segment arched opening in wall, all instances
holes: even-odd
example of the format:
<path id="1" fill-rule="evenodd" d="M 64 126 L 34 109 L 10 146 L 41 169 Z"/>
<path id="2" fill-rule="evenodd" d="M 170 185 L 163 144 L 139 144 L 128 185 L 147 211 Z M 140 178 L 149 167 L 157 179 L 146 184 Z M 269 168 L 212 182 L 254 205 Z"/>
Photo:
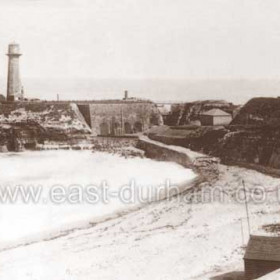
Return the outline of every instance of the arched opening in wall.
<path id="1" fill-rule="evenodd" d="M 153 113 L 150 117 L 150 124 L 153 125 L 159 125 L 159 118 L 154 114 Z"/>
<path id="2" fill-rule="evenodd" d="M 144 131 L 143 130 L 143 126 L 141 122 L 135 122 L 134 127 L 134 129 L 136 133 Z"/>
<path id="3" fill-rule="evenodd" d="M 114 135 L 121 135 L 121 128 L 120 123 L 116 122 L 113 124 L 113 132 L 112 130 L 113 134 Z"/>
<path id="4" fill-rule="evenodd" d="M 132 130 L 131 124 L 127 122 L 125 122 L 124 125 L 125 134 L 132 134 L 133 133 Z"/>
<path id="5" fill-rule="evenodd" d="M 105 135 L 103 136 L 108 135 L 109 135 L 109 125 L 106 123 L 101 123 L 100 126 L 100 135 Z"/>

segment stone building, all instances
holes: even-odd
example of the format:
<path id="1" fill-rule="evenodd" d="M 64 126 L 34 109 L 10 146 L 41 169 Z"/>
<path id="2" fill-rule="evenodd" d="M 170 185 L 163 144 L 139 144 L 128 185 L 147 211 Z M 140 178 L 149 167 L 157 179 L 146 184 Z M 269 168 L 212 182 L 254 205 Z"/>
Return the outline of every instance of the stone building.
<path id="1" fill-rule="evenodd" d="M 256 279 L 269 273 L 275 270 L 280 268 L 280 237 L 258 236 L 251 236 L 247 247 L 244 259 L 245 271 L 245 280 L 251 280 Z"/>
<path id="2" fill-rule="evenodd" d="M 200 114 L 200 119 L 201 125 L 206 126 L 224 125 L 228 125 L 232 120 L 232 115 L 220 109 L 211 109 L 211 110 L 204 112 Z"/>
<path id="3" fill-rule="evenodd" d="M 22 100 L 24 96 L 22 84 L 21 83 L 19 65 L 19 59 L 22 54 L 20 52 L 20 48 L 18 44 L 14 43 L 13 43 L 9 45 L 7 55 L 9 60 L 8 61 L 8 71 L 7 92 L 7 101 L 13 101 Z"/>
<path id="4" fill-rule="evenodd" d="M 141 101 L 107 100 L 103 101 L 96 101 L 85 104 L 78 103 L 79 109 L 87 123 L 91 127 L 93 135 L 111 136 L 115 136 L 135 134 L 145 131 L 154 125 L 163 125 L 162 117 L 156 105 L 149 101 Z"/>

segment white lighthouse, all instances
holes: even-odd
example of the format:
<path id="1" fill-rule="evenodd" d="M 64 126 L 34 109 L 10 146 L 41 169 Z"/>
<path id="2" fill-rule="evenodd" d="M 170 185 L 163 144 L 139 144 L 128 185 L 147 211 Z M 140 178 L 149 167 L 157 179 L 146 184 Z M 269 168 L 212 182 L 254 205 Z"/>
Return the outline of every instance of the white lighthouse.
<path id="1" fill-rule="evenodd" d="M 7 55 L 9 60 L 8 63 L 8 70 L 7 91 L 7 101 L 13 101 L 22 100 L 23 98 L 23 88 L 21 83 L 19 65 L 19 59 L 22 54 L 20 53 L 20 49 L 19 44 L 13 43 L 9 45 Z"/>

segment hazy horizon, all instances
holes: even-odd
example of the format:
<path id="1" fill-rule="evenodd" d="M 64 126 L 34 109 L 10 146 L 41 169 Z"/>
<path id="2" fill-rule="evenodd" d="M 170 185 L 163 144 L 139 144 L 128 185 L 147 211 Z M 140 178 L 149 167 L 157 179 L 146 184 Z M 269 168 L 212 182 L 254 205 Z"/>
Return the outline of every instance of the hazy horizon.
<path id="1" fill-rule="evenodd" d="M 149 99 L 153 101 L 172 101 L 189 102 L 197 100 L 214 99 L 221 99 L 238 104 L 243 104 L 253 97 L 276 97 L 280 96 L 280 80 L 232 80 L 228 79 L 218 80 L 188 80 L 168 79 L 164 80 L 156 79 L 91 79 L 87 78 L 73 79 L 50 79 L 24 78 L 22 79 L 25 90 L 25 96 L 28 98 L 37 98 L 49 100 L 56 100 L 58 93 L 61 100 L 103 99 L 119 99 L 124 97 L 124 90 L 128 90 L 130 97 L 142 98 Z M 6 79 L 0 79 L 0 93 L 6 96 Z"/>

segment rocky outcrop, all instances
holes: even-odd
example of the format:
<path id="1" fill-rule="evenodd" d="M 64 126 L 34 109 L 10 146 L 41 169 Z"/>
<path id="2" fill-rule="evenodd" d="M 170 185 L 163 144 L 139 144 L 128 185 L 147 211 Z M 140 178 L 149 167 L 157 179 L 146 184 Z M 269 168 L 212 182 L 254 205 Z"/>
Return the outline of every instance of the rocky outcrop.
<path id="1" fill-rule="evenodd" d="M 0 152 L 5 152 L 12 151 L 16 152 L 24 150 L 24 149 L 35 150 L 37 146 L 37 144 L 42 143 L 48 138 L 48 133 L 45 129 L 35 122 L 17 122 L 10 124 L 0 124 Z"/>
<path id="2" fill-rule="evenodd" d="M 200 127 L 192 126 L 167 128 L 160 130 L 150 131 L 149 136 L 151 138 L 169 144 L 173 144 L 183 146 L 193 150 L 220 157 L 223 162 L 227 163 L 238 164 L 264 170 L 278 174 L 278 170 L 280 167 L 280 98 L 254 98 L 242 107 L 230 125 L 226 127 Z M 190 118 L 198 114 L 192 112 L 199 112 L 198 103 L 194 106 L 186 107 L 183 112 L 189 112 Z M 208 102 L 200 104 L 200 108 L 207 108 L 201 105 Z M 221 109 L 226 111 L 226 107 Z"/>
<path id="3" fill-rule="evenodd" d="M 63 133 L 66 135 L 73 134 L 81 134 L 90 133 L 91 131 L 83 118 L 81 114 L 78 114 L 78 110 L 76 105 L 72 103 L 68 102 L 24 102 L 20 103 L 0 103 L 0 124 L 6 123 L 35 122 L 39 124 L 43 127 L 47 129 Z"/>
<path id="4" fill-rule="evenodd" d="M 77 139 L 84 139 L 92 132 L 79 112 L 77 105 L 69 102 L 62 103 L 50 102 L 33 102 L 11 103 L 0 103 L 0 152 L 13 151 L 20 151 L 26 149 L 36 149 L 46 141 L 51 142 L 69 143 L 74 141 Z"/>
<path id="5" fill-rule="evenodd" d="M 191 149 L 192 150 L 211 155 L 217 154 L 216 150 L 217 150 L 218 144 L 229 131 L 229 130 L 223 127 L 205 127 L 191 126 L 179 128 L 180 127 L 169 127 L 165 126 L 163 127 L 153 128 L 147 133 L 150 139 L 162 142 L 169 145 L 176 145 Z"/>
<path id="6" fill-rule="evenodd" d="M 221 100 L 205 100 L 203 101 L 199 101 L 174 105 L 173 104 L 171 112 L 166 118 L 165 124 L 174 126 L 183 125 L 196 124 L 200 124 L 200 114 L 209 110 L 216 108 L 220 109 L 232 115 L 234 115 L 239 106 L 236 106 L 231 103 Z"/>
<path id="7" fill-rule="evenodd" d="M 265 125 L 277 126 L 280 122 L 280 98 L 253 98 L 243 106 L 236 116 L 232 122 L 232 125 L 256 125 L 260 126 Z"/>
<path id="8" fill-rule="evenodd" d="M 148 135 L 151 139 L 162 142 L 169 145 L 176 145 L 188 148 L 213 156 L 219 157 L 223 163 L 230 164 L 235 164 L 259 170 L 270 174 L 279 176 L 280 172 L 276 171 L 280 169 L 280 126 L 228 126 L 227 128 L 221 127 L 190 127 L 182 129 L 165 127 L 162 130 L 158 128 L 150 131 Z"/>
<path id="9" fill-rule="evenodd" d="M 231 161 L 236 162 L 241 162 L 256 164 L 278 169 L 280 168 L 280 127 L 270 126 L 264 126 L 260 127 L 245 127 L 236 129 L 235 127 L 231 127 L 230 132 L 223 137 L 220 142 L 218 147 L 217 153 L 224 161 L 229 162 Z"/>
<path id="10" fill-rule="evenodd" d="M 279 169 L 280 167 L 280 98 L 253 98 L 243 106 L 232 122 L 229 128 L 230 132 L 221 140 L 219 147 L 219 154 L 225 161 L 229 161 L 253 164 Z"/>

